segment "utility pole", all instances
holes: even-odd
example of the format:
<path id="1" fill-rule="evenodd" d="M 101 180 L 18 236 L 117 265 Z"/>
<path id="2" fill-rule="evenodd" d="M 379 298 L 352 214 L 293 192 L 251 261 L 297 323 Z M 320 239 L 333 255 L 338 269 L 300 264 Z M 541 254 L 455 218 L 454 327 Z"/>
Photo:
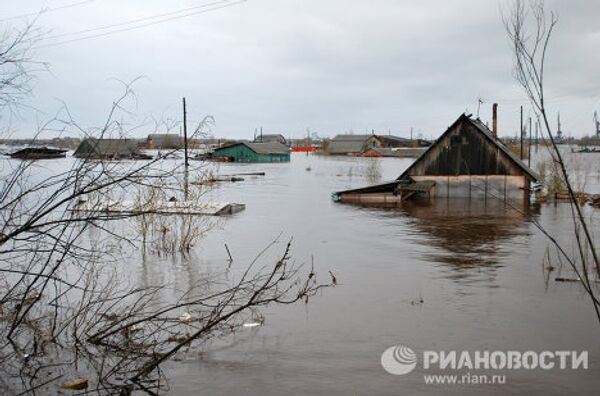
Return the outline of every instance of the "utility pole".
<path id="1" fill-rule="evenodd" d="M 410 139 L 412 143 L 413 137 L 413 128 L 411 125 L 410 132 Z"/>
<path id="2" fill-rule="evenodd" d="M 188 170 L 189 166 L 188 153 L 187 125 L 187 120 L 186 101 L 185 96 L 182 101 L 183 107 L 183 122 L 184 144 L 184 200 L 187 202 L 189 194 L 189 177 Z"/>
<path id="3" fill-rule="evenodd" d="M 529 117 L 529 136 L 528 155 L 528 166 L 531 167 L 531 155 L 532 137 L 532 119 L 533 118 Z"/>
<path id="4" fill-rule="evenodd" d="M 523 160 L 523 136 L 523 106 L 520 106 L 520 159 Z"/>
<path id="5" fill-rule="evenodd" d="M 183 123 L 184 145 L 184 161 L 186 172 L 188 168 L 189 167 L 188 154 L 188 148 L 187 127 L 187 119 L 186 104 L 186 100 L 184 96 L 182 103 L 183 103 Z"/>
<path id="6" fill-rule="evenodd" d="M 536 145 L 535 143 L 536 151 L 536 155 L 538 151 L 539 139 L 539 132 L 540 122 L 538 117 L 536 124 Z"/>

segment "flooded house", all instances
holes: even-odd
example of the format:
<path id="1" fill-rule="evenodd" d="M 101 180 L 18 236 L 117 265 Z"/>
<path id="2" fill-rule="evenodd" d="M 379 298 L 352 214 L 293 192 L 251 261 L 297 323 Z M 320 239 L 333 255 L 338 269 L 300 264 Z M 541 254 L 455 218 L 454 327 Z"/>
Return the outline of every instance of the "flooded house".
<path id="1" fill-rule="evenodd" d="M 282 144 L 287 146 L 288 144 L 287 140 L 285 138 L 282 134 L 262 134 L 262 133 L 255 137 L 253 143 L 272 143 L 274 142 Z"/>
<path id="2" fill-rule="evenodd" d="M 396 203 L 415 196 L 465 198 L 496 198 L 502 200 L 529 197 L 530 184 L 539 180 L 539 176 L 534 172 L 498 139 L 496 131 L 492 131 L 478 119 L 474 119 L 464 113 L 417 159 L 395 180 L 377 185 L 337 192 L 333 195 L 336 200 L 344 202 L 383 204 Z"/>
<path id="3" fill-rule="evenodd" d="M 418 141 L 413 140 L 392 135 L 376 135 L 384 148 L 392 148 L 409 147 L 413 147 Z"/>
<path id="4" fill-rule="evenodd" d="M 139 150 L 137 142 L 135 139 L 109 139 L 87 138 L 82 141 L 73 155 L 77 158 L 88 159 L 108 159 L 112 160 L 127 159 L 147 159 L 151 158 Z"/>
<path id="5" fill-rule="evenodd" d="M 205 159 L 217 158 L 227 162 L 239 162 L 248 163 L 252 162 L 257 163 L 264 162 L 268 163 L 277 162 L 290 162 L 290 148 L 278 142 L 259 143 L 251 142 L 236 142 L 216 149 Z"/>
<path id="6" fill-rule="evenodd" d="M 177 150 L 183 148 L 183 141 L 182 137 L 177 134 L 149 134 L 146 141 L 146 147 L 150 149 L 169 150 L 167 149 Z"/>
<path id="7" fill-rule="evenodd" d="M 358 155 L 369 149 L 373 148 L 384 147 L 381 141 L 375 134 L 361 135 L 341 134 L 336 136 L 329 142 L 328 154 L 333 155 Z"/>
<path id="8" fill-rule="evenodd" d="M 345 134 L 335 136 L 331 141 L 327 152 L 331 155 L 348 155 L 372 157 L 391 157 L 404 156 L 401 151 L 408 150 L 413 154 L 407 156 L 413 156 L 414 152 L 420 154 L 430 143 L 422 139 L 409 139 L 391 135 L 378 135 L 374 134 L 362 135 L 356 135 Z"/>

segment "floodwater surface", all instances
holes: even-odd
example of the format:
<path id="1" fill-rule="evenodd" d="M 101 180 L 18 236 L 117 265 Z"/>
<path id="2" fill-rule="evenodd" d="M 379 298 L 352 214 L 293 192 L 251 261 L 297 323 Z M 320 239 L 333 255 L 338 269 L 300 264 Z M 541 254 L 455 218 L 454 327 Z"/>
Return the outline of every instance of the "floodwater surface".
<path id="1" fill-rule="evenodd" d="M 244 328 L 230 336 L 204 344 L 200 352 L 191 352 L 164 366 L 172 394 L 238 395 L 412 395 L 453 394 L 530 395 L 597 394 L 600 389 L 600 326 L 586 294 L 578 283 L 553 281 L 556 276 L 574 277 L 570 270 L 553 261 L 556 270 L 549 274 L 543 261 L 550 243 L 535 225 L 536 221 L 568 247 L 573 239 L 570 207 L 565 203 L 525 206 L 521 203 L 490 200 L 441 200 L 406 204 L 397 209 L 367 208 L 336 203 L 330 198 L 333 191 L 363 186 L 376 181 L 396 178 L 413 159 L 326 157 L 293 153 L 291 163 L 269 164 L 213 164 L 216 173 L 267 172 L 264 177 L 247 176 L 243 182 L 218 184 L 206 195 L 206 199 L 245 203 L 246 210 L 221 220 L 197 245 L 188 259 L 160 257 L 133 252 L 134 259 L 121 264 L 130 281 L 141 286 L 167 284 L 181 293 L 213 274 L 236 278 L 260 251 L 276 239 L 277 243 L 261 258 L 261 265 L 273 265 L 292 239 L 292 262 L 308 271 L 313 260 L 319 281 L 328 282 L 330 270 L 337 278 L 337 287 L 325 289 L 307 303 L 264 308 L 265 323 L 260 327 Z M 420 357 L 424 351 L 589 351 L 588 370 L 505 370 L 506 384 L 474 384 L 434 385 L 424 383 L 424 376 L 441 372 L 424 368 L 421 362 L 407 375 L 391 375 L 384 370 L 379 359 L 387 348 L 400 344 L 411 348 Z M 588 154 L 578 160 L 589 168 L 579 176 L 588 191 L 600 192 L 600 155 Z M 596 209 L 585 209 L 594 225 L 595 236 L 599 234 Z M 48 172 L 68 159 L 42 163 Z M 467 374 L 468 370 L 444 370 L 442 374 Z M 469 374 L 499 374 L 491 370 L 474 370 Z M 228 245 L 234 260 L 230 264 L 224 244 Z"/>
<path id="2" fill-rule="evenodd" d="M 331 269 L 340 285 L 323 291 L 306 305 L 272 306 L 264 311 L 266 321 L 260 328 L 246 329 L 220 342 L 206 345 L 204 352 L 167 365 L 167 374 L 173 394 L 328 395 L 470 394 L 523 395 L 596 394 L 600 389 L 600 327 L 585 293 L 577 283 L 554 282 L 556 276 L 574 277 L 568 268 L 558 266 L 551 274 L 544 270 L 543 258 L 550 244 L 531 221 L 535 220 L 567 245 L 573 238 L 568 204 L 545 204 L 529 207 L 514 202 L 447 200 L 425 203 L 407 203 L 404 207 L 392 209 L 364 208 L 334 203 L 331 192 L 372 183 L 374 167 L 379 169 L 383 181 L 397 177 L 413 160 L 399 159 L 332 158 L 294 154 L 289 164 L 220 164 L 219 173 L 265 171 L 265 177 L 247 177 L 244 182 L 219 185 L 210 195 L 215 199 L 246 203 L 246 210 L 225 220 L 203 240 L 191 259 L 152 269 L 153 276 L 182 283 L 183 288 L 206 271 L 224 271 L 227 267 L 226 242 L 235 258 L 230 271 L 242 271 L 252 258 L 276 237 L 280 241 L 272 250 L 272 261 L 282 252 L 288 240 L 293 238 L 292 255 L 295 263 L 309 265 L 313 259 L 318 276 L 325 282 Z M 420 356 L 426 350 L 464 351 L 544 351 L 573 350 L 589 352 L 588 370 L 505 370 L 506 384 L 425 385 L 424 375 L 441 373 L 418 365 L 414 371 L 401 377 L 386 373 L 380 362 L 382 351 L 397 344 L 408 346 Z M 598 191 L 598 165 L 596 157 L 591 157 L 597 166 L 586 173 L 587 188 Z M 465 374 L 469 370 L 446 371 L 442 374 Z M 470 374 L 499 374 L 493 371 L 478 370 Z M 589 208 L 588 215 L 593 219 L 598 216 Z"/>

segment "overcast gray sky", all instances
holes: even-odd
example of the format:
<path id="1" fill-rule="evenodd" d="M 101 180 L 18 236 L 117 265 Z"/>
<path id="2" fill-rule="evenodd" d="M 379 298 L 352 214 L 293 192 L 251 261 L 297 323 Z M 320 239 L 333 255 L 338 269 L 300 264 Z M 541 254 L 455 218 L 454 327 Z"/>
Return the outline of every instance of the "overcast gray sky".
<path id="1" fill-rule="evenodd" d="M 64 100 L 81 126 L 100 126 L 113 99 L 119 95 L 122 87 L 112 79 L 131 80 L 139 76 L 147 77 L 135 83 L 139 119 L 149 116 L 179 119 L 181 96 L 188 97 L 190 119 L 197 120 L 208 113 L 216 118 L 215 135 L 250 139 L 256 127 L 262 126 L 265 132 L 300 138 L 307 128 L 325 137 L 353 130 L 356 134 L 373 130 L 407 137 L 411 126 L 426 137 L 438 137 L 463 111 L 477 112 L 477 97 L 484 98 L 480 118 L 489 121 L 492 101 L 498 101 L 500 134 L 513 135 L 518 128 L 520 103 L 529 109 L 526 99 L 512 77 L 512 57 L 499 12 L 510 3 L 496 0 L 417 1 L 385 0 L 363 1 L 333 0 L 249 0 L 234 5 L 234 1 L 152 0 L 32 0 L 18 2 L 4 1 L 0 3 L 0 19 L 48 9 L 38 17 L 37 26 L 49 32 L 37 52 L 37 58 L 50 63 L 51 73 L 38 74 L 33 97 L 27 102 L 41 112 L 23 111 L 13 126 L 19 136 L 31 136 L 35 123 L 52 116 Z M 559 109 L 564 130 L 575 136 L 593 133 L 592 111 L 600 109 L 600 81 L 597 74 L 600 63 L 600 2 L 596 1 L 547 1 L 547 8 L 559 11 L 560 21 L 550 48 L 547 75 L 548 104 L 553 117 Z M 195 14 L 136 29 L 115 32 L 188 13 Z M 75 34 L 71 33 L 123 23 L 118 27 Z M 125 24 L 130 21 L 161 14 L 166 17 Z M 19 24 L 21 19 L 11 19 L 3 23 Z M 139 136 L 145 135 L 144 129 L 134 131 Z M 233 5 L 210 11 L 215 6 Z M 100 37 L 88 38 L 98 34 L 111 33 Z"/>

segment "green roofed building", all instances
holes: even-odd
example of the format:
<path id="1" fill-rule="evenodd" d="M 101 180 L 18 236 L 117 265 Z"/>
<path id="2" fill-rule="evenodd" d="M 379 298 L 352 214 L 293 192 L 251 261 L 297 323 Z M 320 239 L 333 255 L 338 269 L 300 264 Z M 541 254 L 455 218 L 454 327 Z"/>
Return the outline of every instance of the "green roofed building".
<path id="1" fill-rule="evenodd" d="M 290 162 L 290 148 L 278 142 L 253 143 L 247 142 L 238 142 L 214 150 L 212 154 L 213 158 L 222 158 L 232 162 Z"/>

